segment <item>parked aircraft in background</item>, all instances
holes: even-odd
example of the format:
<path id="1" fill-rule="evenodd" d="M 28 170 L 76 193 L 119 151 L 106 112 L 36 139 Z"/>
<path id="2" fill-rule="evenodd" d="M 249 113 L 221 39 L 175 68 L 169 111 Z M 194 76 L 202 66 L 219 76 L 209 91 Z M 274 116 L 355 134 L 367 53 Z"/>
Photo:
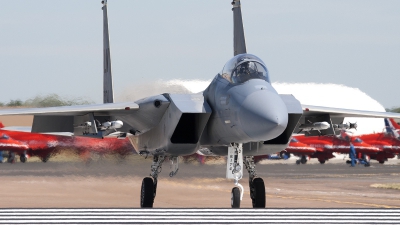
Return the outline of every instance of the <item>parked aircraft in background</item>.
<path id="1" fill-rule="evenodd" d="M 332 153 L 348 154 L 350 149 L 350 144 L 353 144 L 357 153 L 364 154 L 372 155 L 377 154 L 380 152 L 379 148 L 369 145 L 361 140 L 359 139 L 355 139 L 351 140 L 346 131 L 342 130 L 340 136 L 331 135 L 321 136 L 315 136 L 309 137 L 301 135 L 293 137 L 289 146 L 284 152 L 281 152 L 281 154 L 286 154 L 290 153 L 300 157 L 300 160 L 295 163 L 300 164 L 305 164 L 309 158 L 317 158 L 320 163 L 323 164 L 328 160 L 335 157 Z M 315 152 L 309 151 L 308 153 L 301 150 L 296 149 L 295 145 L 300 145 L 300 144 L 314 148 L 315 148 Z M 295 147 L 290 147 L 292 145 Z"/>
<path id="2" fill-rule="evenodd" d="M 380 151 L 378 154 L 370 155 L 370 158 L 376 160 L 382 164 L 390 158 L 394 158 L 395 156 L 400 154 L 400 143 L 399 130 L 400 126 L 392 119 L 385 118 L 385 126 L 386 132 L 376 133 L 372 134 L 368 134 L 357 136 L 357 138 L 362 140 L 371 145 L 380 149 Z"/>
<path id="3" fill-rule="evenodd" d="M 164 161 L 168 158 L 172 163 L 170 176 L 176 175 L 178 170 L 178 156 L 190 155 L 203 148 L 215 155 L 227 156 L 226 177 L 234 180 L 235 187 L 231 191 L 231 207 L 238 208 L 243 195 L 243 186 L 238 183 L 243 174 L 243 167 L 249 172 L 249 189 L 253 207 L 264 208 L 266 203 L 264 180 L 256 175 L 254 156 L 271 154 L 287 147 L 292 134 L 298 132 L 298 124 L 305 124 L 305 120 L 312 123 L 327 121 L 332 124 L 341 124 L 345 117 L 389 117 L 400 118 L 400 114 L 394 113 L 341 109 L 307 105 L 302 105 L 293 95 L 281 95 L 273 88 L 266 65 L 259 57 L 247 53 L 242 20 L 240 0 L 233 0 L 234 34 L 234 57 L 230 59 L 202 93 L 192 94 L 174 94 L 166 93 L 146 98 L 133 102 L 113 103 L 111 68 L 107 12 L 107 1 L 103 1 L 104 35 L 104 104 L 28 109 L 1 110 L 0 115 L 34 115 L 32 132 L 70 132 L 77 136 L 97 138 L 111 137 L 129 137 L 135 149 L 140 155 L 153 156 L 150 176 L 142 180 L 140 207 L 153 207 L 158 185 L 158 175 Z M 319 131 L 323 134 L 336 134 L 331 124 L 330 129 Z M 103 125 L 107 122 L 121 125 L 121 127 Z M 311 136 L 317 131 L 309 131 Z"/>
<path id="4" fill-rule="evenodd" d="M 387 132 L 397 139 L 399 139 L 400 141 L 400 125 L 392 118 L 388 118 L 390 119 L 385 118 L 385 124 Z"/>
<path id="5" fill-rule="evenodd" d="M 112 138 L 100 139 L 90 139 L 82 137 L 76 137 L 69 135 L 70 136 L 44 134 L 19 131 L 5 130 L 3 125 L 0 122 L 0 147 L 0 151 L 8 151 L 8 162 L 15 162 L 15 156 L 18 155 L 21 162 L 25 163 L 29 157 L 39 157 L 43 162 L 47 162 L 51 156 L 58 154 L 63 151 L 72 151 L 77 155 L 78 155 L 84 160 L 88 160 L 92 153 L 103 155 L 116 155 L 122 157 L 133 153 L 134 150 L 128 139 L 120 140 Z"/>

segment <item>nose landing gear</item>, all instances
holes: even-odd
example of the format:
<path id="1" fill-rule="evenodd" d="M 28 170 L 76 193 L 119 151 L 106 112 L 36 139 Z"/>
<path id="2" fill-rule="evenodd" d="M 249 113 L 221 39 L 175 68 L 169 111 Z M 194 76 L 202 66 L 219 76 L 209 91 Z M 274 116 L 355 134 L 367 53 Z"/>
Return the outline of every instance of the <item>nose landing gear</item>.
<path id="1" fill-rule="evenodd" d="M 250 195 L 252 202 L 253 208 L 265 208 L 266 202 L 265 191 L 265 187 L 263 179 L 259 177 L 257 177 L 254 160 L 254 156 L 245 156 L 243 160 L 243 155 L 242 144 L 232 144 L 228 149 L 227 172 L 226 177 L 229 179 L 234 179 L 235 186 L 232 190 L 231 195 L 231 208 L 240 208 L 240 201 L 242 200 L 244 188 L 238 181 L 242 178 L 243 172 L 243 163 L 249 174 L 249 179 Z"/>
<path id="2" fill-rule="evenodd" d="M 230 147 L 228 147 L 228 156 L 227 165 L 226 178 L 229 179 L 234 179 L 234 183 L 236 187 L 233 188 L 231 194 L 231 207 L 234 208 L 240 208 L 240 203 L 243 197 L 243 193 L 244 189 L 242 185 L 239 182 L 243 175 L 242 169 L 243 167 L 243 153 L 242 144 L 238 144 L 232 143 Z"/>

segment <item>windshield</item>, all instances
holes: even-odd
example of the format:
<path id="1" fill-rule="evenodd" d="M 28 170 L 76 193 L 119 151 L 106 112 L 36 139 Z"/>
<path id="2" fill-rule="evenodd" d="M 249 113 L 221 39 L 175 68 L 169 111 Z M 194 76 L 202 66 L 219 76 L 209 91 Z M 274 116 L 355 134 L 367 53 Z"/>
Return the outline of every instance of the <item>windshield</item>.
<path id="1" fill-rule="evenodd" d="M 292 138 L 290 142 L 294 143 L 298 142 L 298 140 L 294 138 Z"/>
<path id="2" fill-rule="evenodd" d="M 353 141 L 357 143 L 362 143 L 362 140 L 359 138 L 357 138 Z"/>
<path id="3" fill-rule="evenodd" d="M 236 84 L 243 83 L 251 79 L 262 79 L 270 82 L 267 69 L 265 65 L 262 60 L 257 57 L 253 55 L 247 54 L 241 54 L 236 56 L 226 63 L 221 74 L 224 78 L 231 82 Z"/>

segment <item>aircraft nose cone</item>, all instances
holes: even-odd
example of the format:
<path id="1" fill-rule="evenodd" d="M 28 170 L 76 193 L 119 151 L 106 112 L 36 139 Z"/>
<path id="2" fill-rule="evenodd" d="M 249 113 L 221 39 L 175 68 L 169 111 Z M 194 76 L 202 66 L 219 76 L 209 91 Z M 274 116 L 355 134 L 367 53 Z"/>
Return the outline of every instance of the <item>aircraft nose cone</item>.
<path id="1" fill-rule="evenodd" d="M 241 106 L 239 114 L 240 121 L 243 131 L 254 141 L 265 141 L 270 140 L 279 136 L 286 128 L 288 121 L 288 114 L 287 109 L 285 104 L 278 94 L 272 92 L 264 91 L 259 91 L 253 93 L 246 97 Z"/>

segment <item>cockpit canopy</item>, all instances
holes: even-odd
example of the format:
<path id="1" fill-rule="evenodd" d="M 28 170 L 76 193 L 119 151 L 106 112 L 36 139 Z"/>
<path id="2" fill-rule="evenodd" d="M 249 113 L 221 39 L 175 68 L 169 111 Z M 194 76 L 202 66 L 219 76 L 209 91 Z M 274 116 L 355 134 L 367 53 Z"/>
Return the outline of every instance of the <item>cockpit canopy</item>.
<path id="1" fill-rule="evenodd" d="M 250 54 L 241 54 L 236 56 L 227 62 L 222 71 L 220 75 L 232 83 L 237 84 L 243 83 L 251 79 L 261 79 L 265 80 L 270 83 L 270 81 L 267 68 L 262 60 L 255 56 Z"/>
<path id="2" fill-rule="evenodd" d="M 8 140 L 9 138 L 9 136 L 5 134 L 2 134 L 0 137 L 0 139 L 3 139 Z"/>

